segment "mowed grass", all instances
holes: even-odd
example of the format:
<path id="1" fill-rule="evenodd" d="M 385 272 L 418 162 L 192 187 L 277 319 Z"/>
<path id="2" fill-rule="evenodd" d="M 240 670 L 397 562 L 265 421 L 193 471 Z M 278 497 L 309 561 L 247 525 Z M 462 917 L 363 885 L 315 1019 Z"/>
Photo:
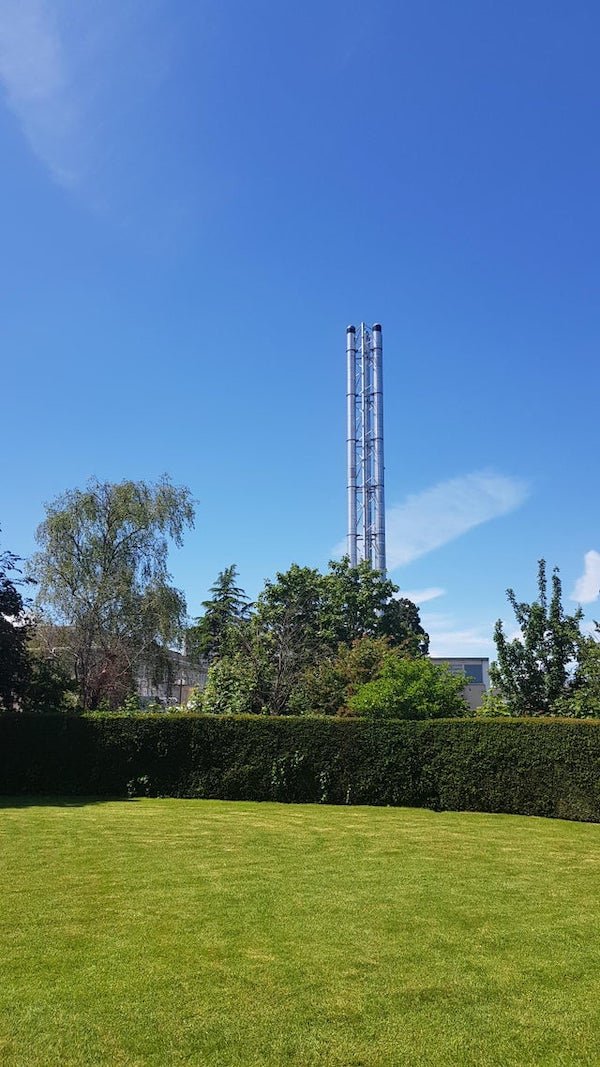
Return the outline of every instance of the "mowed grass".
<path id="1" fill-rule="evenodd" d="M 521 817 L 427 812 L 423 810 L 297 806 L 164 799 L 129 802 L 1 802 L 0 1057 L 1 1067 L 71 1065 L 375 1065 L 600 1064 L 600 826 Z"/>

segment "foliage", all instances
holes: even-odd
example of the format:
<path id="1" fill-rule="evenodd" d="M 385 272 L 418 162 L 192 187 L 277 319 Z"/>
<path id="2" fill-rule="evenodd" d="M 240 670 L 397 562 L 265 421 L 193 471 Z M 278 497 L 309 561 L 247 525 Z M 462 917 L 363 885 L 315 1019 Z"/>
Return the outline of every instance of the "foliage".
<path id="1" fill-rule="evenodd" d="M 220 657 L 227 651 L 229 630 L 248 617 L 250 606 L 249 600 L 241 587 L 237 585 L 237 566 L 234 563 L 220 572 L 210 591 L 212 595 L 208 600 L 201 602 L 205 612 L 186 632 L 186 654 L 195 659 L 207 656 L 211 661 Z"/>
<path id="2" fill-rule="evenodd" d="M 241 634 L 243 652 L 253 664 L 260 690 L 265 699 L 258 702 L 267 705 L 272 714 L 286 712 L 290 696 L 303 670 L 317 662 L 329 645 L 329 636 L 325 630 L 324 605 L 325 580 L 317 570 L 293 564 L 287 572 L 277 574 L 275 581 L 267 580 L 257 600 L 256 613 L 251 626 Z"/>
<path id="3" fill-rule="evenodd" d="M 62 645 L 63 635 L 62 628 L 49 624 L 42 619 L 36 616 L 32 623 L 28 645 L 29 669 L 29 682 L 23 704 L 25 710 L 35 712 L 46 712 L 74 710 L 78 707 L 77 687 L 73 677 L 72 665 L 69 650 Z"/>
<path id="4" fill-rule="evenodd" d="M 141 701 L 137 693 L 130 693 L 125 699 L 120 710 L 124 711 L 128 714 L 134 714 L 140 712 L 142 709 Z"/>
<path id="5" fill-rule="evenodd" d="M 361 639 L 381 640 L 409 655 L 421 655 L 427 646 L 428 639 L 420 624 L 418 609 L 409 600 L 393 600 L 397 587 L 365 562 L 353 569 L 346 558 L 340 562 L 331 562 L 327 574 L 295 564 L 266 583 L 257 600 L 253 616 L 229 628 L 226 658 L 230 661 L 226 668 L 230 696 L 236 706 L 260 713 L 266 708 L 272 715 L 319 710 L 335 711 L 346 703 L 346 690 L 353 680 L 344 681 L 344 672 L 352 667 L 344 662 L 343 646 L 348 648 Z M 217 695 L 218 706 L 227 707 L 229 700 Z"/>
<path id="6" fill-rule="evenodd" d="M 256 711 L 256 697 L 258 685 L 257 674 L 250 659 L 239 654 L 235 654 L 216 661 L 209 670 L 206 685 L 202 695 L 202 710 L 209 714 L 222 714 L 226 713 L 237 714 Z"/>
<path id="7" fill-rule="evenodd" d="M 46 518 L 36 533 L 41 548 L 32 561 L 32 573 L 39 583 L 38 603 L 47 610 L 49 620 L 61 627 L 61 645 L 68 655 L 84 709 L 97 707 L 103 700 L 116 707 L 132 689 L 135 670 L 142 663 L 164 671 L 166 646 L 180 638 L 185 614 L 184 596 L 171 585 L 167 567 L 168 538 L 181 545 L 184 528 L 193 524 L 193 509 L 188 489 L 174 487 L 165 476 L 156 484 L 126 481 L 116 484 L 91 480 L 86 490 L 69 490 L 48 506 Z"/>
<path id="8" fill-rule="evenodd" d="M 206 685 L 203 694 L 203 710 L 213 714 L 227 713 L 235 709 L 242 713 L 264 713 L 267 708 L 270 713 L 284 713 L 286 708 L 277 702 L 282 698 L 288 663 L 281 644 L 277 647 L 277 635 L 266 629 L 256 614 L 230 629 L 228 637 L 229 652 L 209 667 Z"/>
<path id="9" fill-rule="evenodd" d="M 373 569 L 368 561 L 361 561 L 356 567 L 352 567 L 347 556 L 340 561 L 330 561 L 328 573 L 324 577 L 324 627 L 328 631 L 331 645 L 335 648 L 340 643 L 350 644 L 363 636 L 386 637 L 392 645 L 401 647 L 408 655 L 424 655 L 428 652 L 429 639 L 421 625 L 417 606 L 405 598 L 395 598 L 399 587 L 380 572 Z"/>
<path id="10" fill-rule="evenodd" d="M 511 712 L 509 706 L 504 698 L 493 688 L 483 693 L 480 704 L 475 710 L 474 714 L 480 718 L 497 718 L 510 716 Z"/>
<path id="11" fill-rule="evenodd" d="M 60 660 L 42 656 L 30 649 L 30 673 L 26 696 L 23 705 L 26 710 L 34 712 L 52 712 L 58 710 L 74 710 L 77 706 L 77 695 L 74 681 Z"/>
<path id="12" fill-rule="evenodd" d="M 600 718 L 600 643 L 590 637 L 583 640 L 580 647 L 577 669 L 572 688 L 569 693 L 558 700 L 555 706 L 556 712 L 564 716 L 578 718 Z"/>
<path id="13" fill-rule="evenodd" d="M 600 821 L 600 720 L 526 718 L 433 720 L 426 721 L 370 720 L 339 717 L 251 716 L 164 714 L 0 715 L 0 794 L 77 795 L 127 797 L 130 782 L 145 779 L 149 795 L 238 799 L 418 806 L 439 809 L 493 811 Z"/>
<path id="14" fill-rule="evenodd" d="M 513 609 L 521 635 L 510 641 L 505 635 L 502 620 L 497 621 L 494 634 L 497 651 L 497 663 L 493 664 L 490 671 L 491 681 L 513 715 L 546 715 L 554 713 L 558 701 L 568 696 L 572 689 L 576 664 L 582 647 L 580 624 L 583 614 L 580 608 L 572 615 L 566 614 L 562 605 L 562 589 L 558 568 L 553 569 L 551 581 L 551 594 L 549 599 L 545 560 L 538 562 L 538 599 L 532 603 L 518 602 L 512 589 L 507 589 L 507 597 Z"/>
<path id="15" fill-rule="evenodd" d="M 20 561 L 19 557 L 8 551 L 3 551 L 0 555 L 0 710 L 11 710 L 21 707 L 29 687 L 31 671 L 27 648 L 32 629 L 31 619 L 26 615 L 26 606 L 18 586 L 24 582 L 19 576 L 21 571 L 18 565 Z"/>
<path id="16" fill-rule="evenodd" d="M 364 636 L 357 639 L 350 645 L 340 644 L 336 655 L 324 659 L 304 671 L 290 697 L 289 709 L 292 714 L 303 714 L 312 713 L 333 715 L 347 713 L 350 697 L 365 683 L 374 679 L 381 669 L 387 656 L 400 654 L 398 650 L 390 651 L 389 639 L 382 637 Z"/>
<path id="17" fill-rule="evenodd" d="M 204 695 L 204 689 L 195 686 L 190 692 L 186 706 L 186 711 L 194 713 L 199 713 L 203 711 Z"/>
<path id="18" fill-rule="evenodd" d="M 411 659 L 388 655 L 384 661 L 377 678 L 364 684 L 349 700 L 349 709 L 356 714 L 376 718 L 426 719 L 431 718 L 461 717 L 469 713 L 463 694 L 465 675 L 454 675 L 447 664 L 436 664 L 427 658 Z"/>
<path id="19" fill-rule="evenodd" d="M 399 649 L 407 656 L 427 656 L 429 649 L 429 636 L 422 626 L 418 607 L 408 598 L 395 596 L 386 603 L 378 620 L 378 633 L 387 638 L 391 645 Z"/>

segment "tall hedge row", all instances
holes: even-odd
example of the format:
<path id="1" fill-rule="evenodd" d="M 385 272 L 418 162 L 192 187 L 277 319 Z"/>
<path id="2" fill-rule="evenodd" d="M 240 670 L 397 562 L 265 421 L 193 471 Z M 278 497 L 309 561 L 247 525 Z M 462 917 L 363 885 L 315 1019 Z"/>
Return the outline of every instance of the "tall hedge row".
<path id="1" fill-rule="evenodd" d="M 176 716 L 144 715 L 119 716 L 106 714 L 83 717 L 60 715 L 0 715 L 0 794 L 13 795 L 163 796 L 386 805 L 409 805 L 443 809 L 509 812 L 600 822 L 600 722 L 571 720 L 519 720 L 371 721 L 333 718 Z"/>

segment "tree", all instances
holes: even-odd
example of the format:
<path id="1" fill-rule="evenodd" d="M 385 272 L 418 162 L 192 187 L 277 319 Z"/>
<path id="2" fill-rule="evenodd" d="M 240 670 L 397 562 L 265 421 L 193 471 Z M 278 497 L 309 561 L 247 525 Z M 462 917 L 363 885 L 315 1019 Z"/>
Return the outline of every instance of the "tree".
<path id="1" fill-rule="evenodd" d="M 24 600 L 17 586 L 28 579 L 20 579 L 19 557 L 8 551 L 3 551 L 0 555 L 0 709 L 10 711 L 22 707 L 30 681 L 30 665 L 28 653 L 28 643 L 32 630 L 32 624 L 26 613 Z"/>
<path id="2" fill-rule="evenodd" d="M 580 626 L 583 613 L 580 607 L 573 615 L 566 614 L 562 605 L 562 589 L 558 568 L 553 569 L 551 581 L 551 593 L 549 598 L 545 560 L 538 561 L 538 599 L 530 603 L 518 601 L 512 589 L 507 589 L 507 598 L 514 612 L 521 634 L 512 640 L 507 639 L 501 619 L 497 621 L 494 633 L 498 661 L 489 669 L 492 684 L 512 715 L 547 715 L 553 713 L 558 701 L 568 696 L 572 690 L 575 678 L 575 668 L 581 652 L 583 639 Z"/>
<path id="3" fill-rule="evenodd" d="M 421 624 L 419 609 L 416 604 L 406 597 L 393 597 L 385 605 L 379 619 L 379 634 L 388 639 L 392 646 L 402 650 L 408 657 L 427 656 L 429 649 L 429 636 Z"/>
<path id="4" fill-rule="evenodd" d="M 336 654 L 323 659 L 303 672 L 290 696 L 289 709 L 294 714 L 307 714 L 313 713 L 334 715 L 347 713 L 350 699 L 359 688 L 376 677 L 390 654 L 398 656 L 403 653 L 397 648 L 392 651 L 387 638 L 364 636 L 357 639 L 350 645 L 340 644 Z"/>
<path id="5" fill-rule="evenodd" d="M 30 675 L 26 694 L 23 703 L 23 710 L 38 713 L 49 712 L 53 713 L 75 709 L 77 705 L 77 691 L 68 660 L 60 650 L 56 650 L 49 641 L 51 628 L 38 620 L 32 632 L 28 647 Z"/>
<path id="6" fill-rule="evenodd" d="M 258 698 L 260 682 L 255 666 L 252 660 L 239 654 L 225 656 L 212 664 L 208 672 L 207 682 L 202 694 L 202 710 L 209 714 L 230 714 L 257 713 L 262 710 Z"/>
<path id="7" fill-rule="evenodd" d="M 558 714 L 568 717 L 583 718 L 600 718 L 600 642 L 591 636 L 583 638 L 579 651 L 578 661 L 571 689 L 568 694 L 557 701 L 555 709 Z M 600 634 L 600 624 L 595 623 L 596 633 Z"/>
<path id="8" fill-rule="evenodd" d="M 228 629 L 227 664 L 222 668 L 227 674 L 229 688 L 239 679 L 239 698 L 249 710 L 258 711 L 267 708 L 272 715 L 304 710 L 319 710 L 312 703 L 310 687 L 315 687 L 316 698 L 328 711 L 339 697 L 340 702 L 334 710 L 345 703 L 347 692 L 344 671 L 335 660 L 343 655 L 342 650 L 365 638 L 385 639 L 385 646 L 393 646 L 406 655 L 422 655 L 427 649 L 428 638 L 420 624 L 418 610 L 409 600 L 396 600 L 397 586 L 365 562 L 354 569 L 346 559 L 330 563 L 327 574 L 295 564 L 266 582 L 257 599 L 253 616 Z"/>
<path id="9" fill-rule="evenodd" d="M 386 658 L 377 678 L 363 685 L 349 700 L 349 708 L 355 714 L 372 718 L 426 719 L 430 718 L 461 717 L 470 713 L 463 695 L 465 680 L 463 675 L 453 675 L 447 664 L 437 664 L 426 658 L 406 658 L 391 654 Z"/>
<path id="10" fill-rule="evenodd" d="M 429 639 L 421 624 L 418 609 L 408 598 L 397 598 L 399 587 L 379 571 L 372 568 L 369 561 L 361 561 L 356 567 L 352 567 L 347 556 L 340 561 L 330 561 L 328 573 L 325 577 L 325 628 L 329 630 L 333 646 L 340 643 L 349 644 L 364 636 L 388 638 L 390 644 L 403 647 L 408 655 L 427 655 Z"/>
<path id="11" fill-rule="evenodd" d="M 324 579 L 318 570 L 293 564 L 287 572 L 277 573 L 275 581 L 267 581 L 257 600 L 254 639 L 261 637 L 270 676 L 268 707 L 275 715 L 285 710 L 291 693 L 302 670 L 319 660 L 327 640 L 323 627 Z M 254 651 L 253 660 L 258 661 Z"/>
<path id="12" fill-rule="evenodd" d="M 95 707 L 103 700 L 115 707 L 133 688 L 136 667 L 142 663 L 161 665 L 166 647 L 181 638 L 186 605 L 182 594 L 171 585 L 166 563 L 169 539 L 181 545 L 184 528 L 193 525 L 194 513 L 189 490 L 173 486 L 165 476 L 155 484 L 129 481 L 114 483 L 91 480 L 85 490 L 71 489 L 47 506 L 46 517 L 36 533 L 41 550 L 32 559 L 31 572 L 39 584 L 38 603 L 46 610 L 49 620 L 61 626 L 61 651 L 70 658 L 83 709 Z"/>
<path id="13" fill-rule="evenodd" d="M 226 651 L 229 629 L 247 618 L 250 608 L 250 602 L 243 589 L 236 584 L 237 572 L 236 564 L 232 564 L 219 573 L 217 579 L 210 589 L 211 597 L 201 603 L 205 613 L 195 621 L 195 625 L 188 628 L 186 635 L 186 653 L 194 658 L 207 657 L 211 660 L 220 658 Z"/>

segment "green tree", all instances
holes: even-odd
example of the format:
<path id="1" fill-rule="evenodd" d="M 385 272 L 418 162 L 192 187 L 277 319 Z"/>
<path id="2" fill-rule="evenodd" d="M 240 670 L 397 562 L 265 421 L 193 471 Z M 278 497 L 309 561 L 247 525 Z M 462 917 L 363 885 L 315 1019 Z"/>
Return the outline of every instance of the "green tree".
<path id="1" fill-rule="evenodd" d="M 364 636 L 388 638 L 390 644 L 403 647 L 408 655 L 426 655 L 428 650 L 429 638 L 421 624 L 418 609 L 408 598 L 398 598 L 399 587 L 380 572 L 373 569 L 368 561 L 361 561 L 356 567 L 352 567 L 347 556 L 340 561 L 330 561 L 328 572 L 324 579 L 325 589 L 323 626 L 329 633 L 334 648 L 340 643 L 349 644 Z"/>
<path id="2" fill-rule="evenodd" d="M 530 603 L 518 601 L 512 589 L 507 589 L 507 597 L 514 613 L 521 634 L 510 641 L 505 634 L 502 620 L 497 621 L 494 633 L 498 661 L 490 667 L 490 678 L 497 695 L 504 700 L 511 715 L 553 715 L 558 702 L 569 695 L 572 690 L 583 641 L 580 625 L 583 615 L 581 608 L 571 615 L 565 613 L 562 603 L 562 589 L 558 568 L 554 568 L 551 579 L 551 591 L 549 597 L 545 560 L 538 562 L 538 599 Z"/>
<path id="3" fill-rule="evenodd" d="M 347 713 L 350 698 L 363 685 L 377 676 L 388 656 L 403 654 L 396 648 L 391 652 L 388 638 L 364 636 L 353 641 L 351 645 L 340 644 L 336 654 L 323 659 L 303 672 L 290 697 L 288 710 L 295 714 L 311 713 L 333 715 Z"/>
<path id="4" fill-rule="evenodd" d="M 391 645 L 400 649 L 408 656 L 427 656 L 429 649 L 429 636 L 424 629 L 421 623 L 419 610 L 416 604 L 407 598 L 394 596 L 385 604 L 379 620 L 379 633 L 390 641 Z"/>
<path id="5" fill-rule="evenodd" d="M 230 629 L 248 617 L 250 609 L 250 602 L 243 589 L 237 585 L 237 566 L 234 563 L 219 573 L 217 579 L 210 589 L 211 597 L 202 603 L 204 612 L 186 632 L 186 653 L 193 658 L 207 657 L 211 660 L 219 658 L 226 652 L 228 645 L 228 636 Z"/>
<path id="6" fill-rule="evenodd" d="M 231 714 L 256 713 L 262 709 L 257 704 L 260 682 L 254 661 L 239 654 L 227 655 L 214 662 L 209 669 L 206 685 L 202 694 L 202 711 L 209 714 Z"/>
<path id="7" fill-rule="evenodd" d="M 302 670 L 318 661 L 324 650 L 326 638 L 323 628 L 323 611 L 324 579 L 318 570 L 293 564 L 287 572 L 277 574 L 275 581 L 267 581 L 257 600 L 256 610 L 255 637 L 262 641 L 270 675 L 268 705 L 272 713 L 281 713 L 286 709 L 289 698 Z"/>
<path id="8" fill-rule="evenodd" d="M 255 712 L 266 708 L 274 714 L 314 710 L 336 710 L 345 704 L 348 686 L 343 650 L 366 638 L 385 640 L 385 647 L 393 646 L 406 655 L 421 655 L 426 650 L 428 638 L 421 626 L 417 609 L 409 600 L 396 600 L 397 586 L 365 562 L 353 569 L 347 560 L 330 563 L 327 574 L 295 564 L 266 582 L 257 599 L 253 616 L 228 630 L 227 670 L 232 678 L 240 677 L 245 700 Z M 248 688 L 248 663 L 251 667 L 252 687 Z"/>
<path id="9" fill-rule="evenodd" d="M 28 687 L 22 707 L 29 712 L 54 712 L 75 710 L 78 704 L 76 684 L 63 660 L 59 657 L 44 654 L 40 648 L 35 632 L 28 648 L 30 670 Z"/>
<path id="10" fill-rule="evenodd" d="M 40 550 L 32 559 L 31 572 L 39 583 L 38 604 L 46 611 L 48 619 L 61 627 L 61 647 L 71 662 L 83 709 L 97 707 L 101 700 L 117 706 L 133 687 L 136 668 L 142 664 L 164 664 L 165 648 L 181 639 L 186 608 L 183 595 L 171 585 L 167 565 L 169 538 L 180 546 L 185 528 L 193 524 L 194 513 L 189 490 L 173 486 L 165 476 L 156 484 L 128 481 L 113 483 L 91 480 L 86 489 L 69 490 L 47 506 L 45 519 L 36 532 Z"/>
<path id="11" fill-rule="evenodd" d="M 32 623 L 26 612 L 26 605 L 18 586 L 28 580 L 20 578 L 19 557 L 8 551 L 3 551 L 0 555 L 0 708 L 6 711 L 20 709 L 26 696 L 30 681 L 31 670 L 28 652 L 28 643 L 32 630 Z"/>
<path id="12" fill-rule="evenodd" d="M 349 708 L 354 714 L 371 718 L 388 718 L 421 719 L 467 716 L 470 712 L 463 695 L 465 676 L 453 675 L 447 664 L 436 664 L 427 658 L 406 658 L 391 654 L 386 658 L 377 678 L 363 685 L 349 700 Z"/>
<path id="13" fill-rule="evenodd" d="M 577 667 L 573 680 L 572 686 L 568 694 L 560 698 L 555 705 L 555 710 L 559 715 L 578 718 L 600 718 L 600 642 L 592 637 L 587 637 L 582 640 L 579 652 Z M 600 635 L 600 627 L 596 622 L 596 633 Z"/>

